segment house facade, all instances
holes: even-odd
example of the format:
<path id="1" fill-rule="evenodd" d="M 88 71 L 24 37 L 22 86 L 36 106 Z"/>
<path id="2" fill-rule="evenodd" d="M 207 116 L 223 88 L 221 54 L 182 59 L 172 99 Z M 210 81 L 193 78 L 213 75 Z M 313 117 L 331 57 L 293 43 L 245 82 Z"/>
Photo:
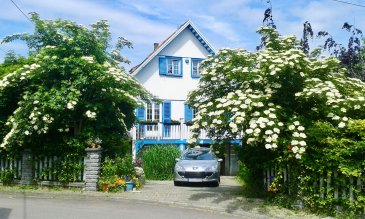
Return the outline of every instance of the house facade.
<path id="1" fill-rule="evenodd" d="M 194 110 L 186 103 L 187 97 L 189 92 L 198 86 L 201 71 L 200 64 L 208 55 L 214 56 L 215 51 L 206 39 L 192 22 L 189 20 L 183 24 L 161 44 L 154 43 L 154 51 L 140 64 L 130 70 L 131 75 L 135 77 L 146 89 L 161 100 L 161 103 L 146 103 L 144 108 L 140 108 L 136 110 L 136 114 L 138 122 L 131 132 L 133 140 L 132 147 L 132 151 L 134 156 L 145 146 L 157 144 L 173 144 L 178 146 L 181 150 L 185 150 L 189 138 L 191 134 L 190 129 L 194 115 Z M 207 136 L 204 130 L 201 130 L 199 144 L 208 146 L 213 142 Z"/>

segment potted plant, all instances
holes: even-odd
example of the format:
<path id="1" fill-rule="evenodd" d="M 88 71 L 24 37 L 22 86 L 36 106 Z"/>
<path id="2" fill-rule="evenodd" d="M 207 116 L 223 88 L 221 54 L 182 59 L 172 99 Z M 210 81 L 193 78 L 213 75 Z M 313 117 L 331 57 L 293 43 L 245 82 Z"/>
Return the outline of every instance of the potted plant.
<path id="1" fill-rule="evenodd" d="M 170 121 L 166 121 L 163 123 L 170 125 L 179 125 L 180 123 L 180 121 L 178 120 L 168 120 Z"/>
<path id="2" fill-rule="evenodd" d="M 186 126 L 192 126 L 193 124 L 194 123 L 190 120 L 186 120 L 188 121 L 185 121 Z"/>
<path id="3" fill-rule="evenodd" d="M 153 125 L 157 125 L 159 121 L 157 120 L 139 120 L 138 123 L 141 124 Z"/>
<path id="4" fill-rule="evenodd" d="M 86 143 L 87 144 L 89 148 L 97 148 L 101 147 L 102 141 L 99 137 L 94 138 L 96 139 L 92 139 L 92 138 L 87 140 Z"/>

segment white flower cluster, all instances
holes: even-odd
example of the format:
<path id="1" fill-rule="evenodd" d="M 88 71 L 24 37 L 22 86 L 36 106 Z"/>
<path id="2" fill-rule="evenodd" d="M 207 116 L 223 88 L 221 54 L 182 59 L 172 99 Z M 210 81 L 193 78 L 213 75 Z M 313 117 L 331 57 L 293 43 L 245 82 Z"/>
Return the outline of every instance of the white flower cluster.
<path id="1" fill-rule="evenodd" d="M 96 117 L 96 113 L 89 110 L 88 109 L 85 113 L 86 116 L 91 119 L 95 119 Z"/>
<path id="2" fill-rule="evenodd" d="M 10 138 L 12 138 L 14 134 L 16 129 L 17 129 L 17 123 L 13 122 L 13 125 L 11 129 L 5 136 L 3 139 L 2 143 L 0 144 L 0 148 L 5 148 L 6 146 L 9 142 L 8 142 Z"/>
<path id="3" fill-rule="evenodd" d="M 69 128 L 67 126 L 66 128 L 62 129 L 64 128 L 59 128 L 58 131 L 61 132 L 68 132 L 69 130 Z"/>
<path id="4" fill-rule="evenodd" d="M 19 81 L 25 80 L 30 73 L 34 70 L 40 67 L 40 65 L 35 63 L 34 63 L 30 65 L 25 65 L 21 68 L 18 69 L 18 70 L 11 73 L 5 75 L 0 81 L 0 90 L 1 90 L 7 87 L 12 83 L 16 83 Z"/>
<path id="5" fill-rule="evenodd" d="M 271 102 L 268 109 L 261 112 L 257 111 L 253 112 L 251 116 L 250 115 L 249 127 L 244 131 L 247 136 L 246 144 L 251 144 L 255 142 L 263 142 L 266 149 L 276 149 L 278 146 L 278 141 L 281 127 L 285 124 L 279 121 L 276 115 L 276 110 L 281 108 L 279 107 L 273 108 L 274 105 Z"/>
<path id="6" fill-rule="evenodd" d="M 138 103 L 138 99 L 137 98 L 133 96 L 129 93 L 122 89 L 115 88 L 114 90 L 118 92 L 120 94 L 126 97 L 132 102 Z"/>
<path id="7" fill-rule="evenodd" d="M 76 101 L 71 101 L 69 102 L 68 102 L 66 107 L 68 107 L 66 108 L 71 110 L 74 109 L 74 108 L 77 103 Z"/>
<path id="8" fill-rule="evenodd" d="M 300 159 L 301 159 L 302 154 L 305 152 L 306 148 L 305 148 L 307 144 L 306 143 L 305 139 L 307 138 L 306 134 L 304 132 L 305 128 L 301 125 L 299 121 L 294 121 L 293 124 L 289 125 L 288 128 L 292 133 L 292 139 L 290 143 L 291 151 L 295 154 L 295 158 Z"/>
<path id="9" fill-rule="evenodd" d="M 108 68 L 106 72 L 107 74 L 111 74 L 116 81 L 129 81 L 127 80 L 132 78 L 128 77 L 130 75 L 125 74 L 120 68 L 117 68 L 112 66 L 108 63 L 106 63 L 108 62 L 104 63 L 104 66 Z"/>
<path id="10" fill-rule="evenodd" d="M 91 64 L 94 63 L 94 57 L 90 56 L 82 56 L 81 59 L 86 61 Z"/>

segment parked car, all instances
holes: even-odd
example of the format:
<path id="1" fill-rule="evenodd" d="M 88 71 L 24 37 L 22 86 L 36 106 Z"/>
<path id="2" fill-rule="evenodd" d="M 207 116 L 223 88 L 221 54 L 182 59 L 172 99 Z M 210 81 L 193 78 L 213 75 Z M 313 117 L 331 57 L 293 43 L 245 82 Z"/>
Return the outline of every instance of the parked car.
<path id="1" fill-rule="evenodd" d="M 203 183 L 209 183 L 215 186 L 219 186 L 220 180 L 220 163 L 223 159 L 218 159 L 212 151 L 208 148 L 188 148 L 180 158 L 176 159 L 177 163 L 176 161 L 174 172 L 174 185 L 176 186 L 182 183 L 198 182 Z"/>

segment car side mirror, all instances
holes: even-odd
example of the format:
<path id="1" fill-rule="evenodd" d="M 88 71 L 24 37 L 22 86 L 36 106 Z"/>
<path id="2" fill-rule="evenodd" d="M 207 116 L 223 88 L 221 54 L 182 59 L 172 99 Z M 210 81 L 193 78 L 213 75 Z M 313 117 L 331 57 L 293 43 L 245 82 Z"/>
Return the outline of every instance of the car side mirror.
<path id="1" fill-rule="evenodd" d="M 224 160 L 220 158 L 216 161 L 221 162 Z"/>
<path id="2" fill-rule="evenodd" d="M 180 158 L 175 158 L 176 163 L 177 162 L 180 161 Z"/>

